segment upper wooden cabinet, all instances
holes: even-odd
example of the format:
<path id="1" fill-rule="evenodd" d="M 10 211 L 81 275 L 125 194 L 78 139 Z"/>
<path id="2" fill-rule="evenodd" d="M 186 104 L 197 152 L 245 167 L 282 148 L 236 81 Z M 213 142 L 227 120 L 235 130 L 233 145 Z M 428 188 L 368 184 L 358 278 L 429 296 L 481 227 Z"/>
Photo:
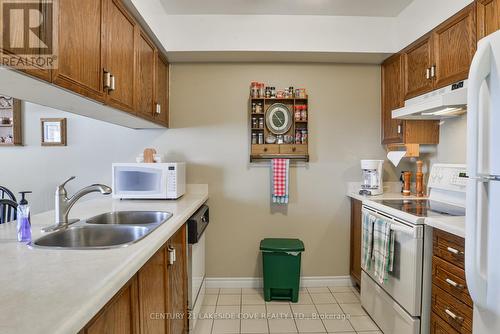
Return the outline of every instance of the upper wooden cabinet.
<path id="1" fill-rule="evenodd" d="M 477 36 L 478 40 L 500 29 L 500 5 L 499 0 L 476 0 Z"/>
<path id="2" fill-rule="evenodd" d="M 135 88 L 136 102 L 136 112 L 141 115 L 147 118 L 153 118 L 154 112 L 155 84 L 157 51 L 155 46 L 141 29 L 138 29 L 136 50 L 137 70 L 136 69 L 137 79 Z"/>
<path id="3" fill-rule="evenodd" d="M 136 26 L 136 22 L 123 6 L 119 0 L 103 0 L 103 13 L 104 31 L 103 38 L 104 54 L 103 56 L 105 76 L 109 73 L 109 83 L 105 77 L 105 80 L 108 93 L 106 97 L 106 103 L 114 107 L 130 112 L 134 112 L 134 91 L 136 68 L 135 56 Z"/>
<path id="4" fill-rule="evenodd" d="M 102 49 L 101 37 L 102 29 L 102 13 L 101 0 L 65 0 L 59 2 L 59 60 L 58 68 L 53 70 L 52 80 L 55 84 L 101 102 L 104 102 L 104 94 L 102 83 L 103 66 L 101 61 Z"/>
<path id="5" fill-rule="evenodd" d="M 437 27 L 430 33 L 415 42 L 404 50 L 405 93 L 404 94 L 405 100 L 467 78 L 470 64 L 476 48 L 476 25 L 475 4 L 471 4 Z"/>
<path id="6" fill-rule="evenodd" d="M 382 122 L 381 126 L 382 132 L 382 144 L 439 144 L 439 121 L 434 121 L 400 120 L 392 118 L 392 111 L 404 105 L 403 90 L 405 80 L 403 59 L 402 54 L 395 54 L 382 63 Z"/>
<path id="7" fill-rule="evenodd" d="M 432 65 L 432 46 L 431 35 L 429 34 L 418 40 L 405 50 L 403 58 L 404 58 L 404 71 L 405 73 L 404 78 L 405 82 L 404 89 L 404 96 L 406 100 L 410 98 L 431 90 L 433 86 L 430 74 L 430 69 Z"/>
<path id="8" fill-rule="evenodd" d="M 399 53 L 387 59 L 382 65 L 382 144 L 397 143 L 401 143 L 403 140 L 403 121 L 392 119 L 392 110 L 402 107 L 404 103 L 403 96 L 403 58 Z"/>
<path id="9" fill-rule="evenodd" d="M 431 75 L 434 80 L 434 88 L 440 88 L 461 80 L 467 78 L 470 65 L 476 49 L 476 22 L 475 3 L 465 8 L 436 28 L 433 32 L 434 61 L 431 70 Z"/>
<path id="10" fill-rule="evenodd" d="M 156 62 L 156 91 L 155 100 L 157 105 L 155 105 L 155 119 L 161 124 L 167 127 L 169 126 L 169 64 L 165 58 L 158 54 Z"/>

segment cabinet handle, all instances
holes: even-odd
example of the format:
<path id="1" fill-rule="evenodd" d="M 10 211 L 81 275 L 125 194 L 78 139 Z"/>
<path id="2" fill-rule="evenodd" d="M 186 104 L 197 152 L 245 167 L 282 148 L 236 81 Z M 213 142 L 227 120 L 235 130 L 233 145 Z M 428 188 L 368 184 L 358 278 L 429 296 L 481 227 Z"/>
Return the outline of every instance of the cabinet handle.
<path id="1" fill-rule="evenodd" d="M 432 65 L 430 71 L 430 77 L 433 78 L 435 77 L 436 73 L 436 65 Z"/>
<path id="2" fill-rule="evenodd" d="M 155 112 L 158 116 L 159 115 L 161 114 L 161 105 L 158 103 L 156 103 L 156 107 Z"/>
<path id="3" fill-rule="evenodd" d="M 296 152 L 296 147 L 292 147 L 292 152 Z"/>
<path id="4" fill-rule="evenodd" d="M 111 84 L 111 73 L 105 70 L 104 71 L 104 81 L 103 88 L 105 89 L 109 89 Z"/>
<path id="5" fill-rule="evenodd" d="M 115 79 L 114 75 L 111 75 L 110 78 L 110 82 L 109 91 L 114 91 L 115 89 Z"/>
<path id="6" fill-rule="evenodd" d="M 445 313 L 453 319 L 453 320 L 462 322 L 463 321 L 463 317 L 458 316 L 454 313 L 448 309 L 445 309 Z"/>
<path id="7" fill-rule="evenodd" d="M 265 152 L 267 152 L 268 151 L 267 147 L 262 150 Z"/>
<path id="8" fill-rule="evenodd" d="M 453 254 L 454 255 L 460 255 L 464 253 L 456 249 L 451 247 L 447 247 L 447 251 Z"/>
<path id="9" fill-rule="evenodd" d="M 173 265 L 175 263 L 176 259 L 176 249 L 171 246 L 170 245 L 167 249 L 168 253 L 168 263 L 169 265 Z"/>
<path id="10" fill-rule="evenodd" d="M 402 126 L 400 123 L 397 127 L 397 133 L 400 134 L 402 133 Z"/>
<path id="11" fill-rule="evenodd" d="M 426 71 L 426 79 L 430 79 L 431 78 L 430 73 L 430 68 L 427 68 Z"/>
<path id="12" fill-rule="evenodd" d="M 446 283 L 447 283 L 455 288 L 459 289 L 463 289 L 464 287 L 463 285 L 459 284 L 448 278 L 445 279 Z"/>

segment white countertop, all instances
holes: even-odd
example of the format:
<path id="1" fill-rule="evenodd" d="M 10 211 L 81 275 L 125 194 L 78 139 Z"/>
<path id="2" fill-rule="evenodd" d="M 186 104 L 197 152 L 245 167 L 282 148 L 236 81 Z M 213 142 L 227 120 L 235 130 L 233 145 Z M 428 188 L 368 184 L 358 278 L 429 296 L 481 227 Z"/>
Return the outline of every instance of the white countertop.
<path id="1" fill-rule="evenodd" d="M 348 185 L 348 189 L 347 196 L 361 201 L 365 204 L 369 204 L 370 201 L 379 200 L 417 199 L 422 199 L 422 197 L 417 197 L 413 195 L 409 196 L 403 196 L 400 192 L 394 191 L 397 189 L 393 183 L 389 182 L 388 185 L 384 184 L 384 193 L 376 196 L 367 196 L 359 195 L 358 191 L 359 189 L 359 183 L 352 183 Z M 452 234 L 465 238 L 465 216 L 453 217 L 442 216 L 444 217 L 429 217 L 424 220 L 425 224 Z"/>
<path id="2" fill-rule="evenodd" d="M 425 219 L 425 224 L 446 232 L 453 234 L 460 237 L 465 238 L 465 216 L 459 216 L 457 217 L 433 217 Z"/>
<path id="3" fill-rule="evenodd" d="M 154 210 L 171 212 L 173 216 L 149 235 L 138 242 L 127 247 L 103 250 L 75 250 L 33 249 L 16 241 L 16 223 L 8 223 L 0 225 L 0 333 L 76 333 L 91 319 L 147 261 L 187 220 L 208 198 L 208 185 L 189 185 L 187 194 L 175 201 L 159 200 L 113 200 L 109 197 L 77 203 L 70 212 L 70 218 L 85 219 L 105 212 L 127 210 Z M 54 211 L 31 216 L 33 240 L 41 236 L 40 229 L 45 226 L 52 225 L 54 221 Z"/>

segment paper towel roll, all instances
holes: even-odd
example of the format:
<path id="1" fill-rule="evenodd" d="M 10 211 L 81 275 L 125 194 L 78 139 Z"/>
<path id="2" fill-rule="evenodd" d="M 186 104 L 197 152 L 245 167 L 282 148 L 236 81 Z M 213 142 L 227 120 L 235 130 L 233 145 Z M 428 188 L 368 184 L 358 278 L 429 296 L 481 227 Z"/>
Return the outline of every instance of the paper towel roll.
<path id="1" fill-rule="evenodd" d="M 389 153 L 388 151 L 387 157 L 392 163 L 395 167 L 397 167 L 402 159 L 406 154 L 406 151 L 390 151 Z"/>

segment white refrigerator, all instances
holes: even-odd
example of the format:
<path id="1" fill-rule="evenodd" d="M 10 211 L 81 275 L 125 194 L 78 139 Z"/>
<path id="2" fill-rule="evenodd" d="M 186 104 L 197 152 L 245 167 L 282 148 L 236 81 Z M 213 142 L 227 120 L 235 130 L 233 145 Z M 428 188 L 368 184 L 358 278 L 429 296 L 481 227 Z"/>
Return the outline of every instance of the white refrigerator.
<path id="1" fill-rule="evenodd" d="M 468 174 L 466 220 L 465 264 L 467 284 L 474 303 L 473 326 L 473 334 L 500 334 L 500 72 L 500 30 L 486 37 L 480 41 L 470 69 L 468 84 L 467 146 L 467 164 Z"/>

